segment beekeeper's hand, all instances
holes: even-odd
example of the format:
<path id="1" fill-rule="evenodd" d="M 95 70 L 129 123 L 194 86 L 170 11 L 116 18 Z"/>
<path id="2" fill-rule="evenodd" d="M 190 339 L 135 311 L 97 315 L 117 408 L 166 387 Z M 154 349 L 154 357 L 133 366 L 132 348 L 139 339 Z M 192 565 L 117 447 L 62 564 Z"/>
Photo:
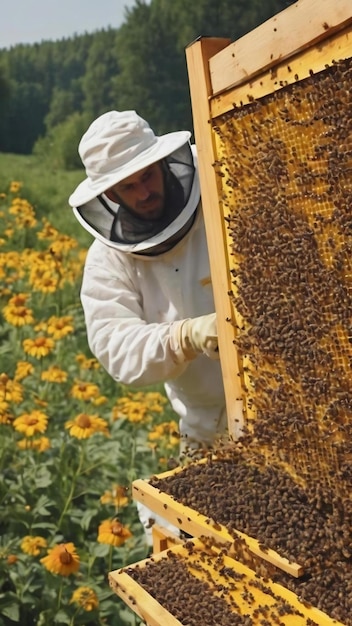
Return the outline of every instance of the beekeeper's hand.
<path id="1" fill-rule="evenodd" d="M 219 359 L 216 313 L 212 313 L 204 316 L 183 320 L 174 324 L 172 329 L 171 346 L 176 356 L 178 362 L 192 360 L 198 355 L 202 353 L 212 359 Z"/>

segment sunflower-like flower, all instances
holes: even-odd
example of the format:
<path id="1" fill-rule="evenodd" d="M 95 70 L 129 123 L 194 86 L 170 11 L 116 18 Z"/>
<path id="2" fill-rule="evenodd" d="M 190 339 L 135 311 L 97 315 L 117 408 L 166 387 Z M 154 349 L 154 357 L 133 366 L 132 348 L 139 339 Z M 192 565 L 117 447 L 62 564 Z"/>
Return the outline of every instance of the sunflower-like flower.
<path id="1" fill-rule="evenodd" d="M 89 357 L 91 358 L 86 357 L 83 353 L 80 353 L 76 355 L 75 359 L 76 361 L 79 365 L 81 369 L 88 370 L 95 370 L 100 368 L 100 364 L 96 358 Z"/>
<path id="2" fill-rule="evenodd" d="M 73 316 L 61 316 L 63 317 L 51 316 L 47 323 L 47 330 L 48 334 L 52 336 L 56 340 L 63 338 L 74 331 L 73 322 Z"/>
<path id="3" fill-rule="evenodd" d="M 134 400 L 128 397 L 120 397 L 113 408 L 112 414 L 112 418 L 114 421 L 118 419 L 126 419 L 133 423 L 145 423 L 150 421 L 150 416 L 148 412 L 148 408 L 144 401 Z"/>
<path id="4" fill-rule="evenodd" d="M 96 415 L 90 415 L 86 413 L 81 413 L 72 420 L 68 420 L 65 424 L 65 428 L 69 431 L 70 435 L 79 439 L 85 439 L 90 437 L 94 434 L 100 432 L 107 436 L 111 436 L 110 435 L 107 422 L 102 418 Z"/>
<path id="5" fill-rule="evenodd" d="M 22 380 L 30 375 L 34 372 L 34 368 L 32 364 L 27 361 L 18 361 L 16 367 L 16 369 L 14 379 L 18 381 Z"/>
<path id="6" fill-rule="evenodd" d="M 125 487 L 118 485 L 113 485 L 112 490 L 106 490 L 100 498 L 100 502 L 103 504 L 111 504 L 118 508 L 124 507 L 128 505 L 129 499 L 127 494 L 127 490 Z"/>
<path id="7" fill-rule="evenodd" d="M 37 410 L 34 410 L 28 413 L 25 413 L 16 418 L 13 423 L 15 430 L 23 434 L 27 437 L 31 437 L 37 433 L 41 433 L 45 432 L 48 424 L 48 419 L 47 415 L 42 412 Z"/>
<path id="8" fill-rule="evenodd" d="M 81 586 L 76 589 L 73 593 L 70 602 L 75 604 L 83 609 L 88 612 L 92 611 L 98 608 L 99 602 L 97 595 L 94 590 L 90 587 L 86 586 Z"/>
<path id="9" fill-rule="evenodd" d="M 179 444 L 179 438 L 178 425 L 175 421 L 171 421 L 155 425 L 154 429 L 148 434 L 148 441 L 153 442 L 150 447 L 154 447 L 154 441 L 155 444 L 166 448 L 171 449 Z"/>
<path id="10" fill-rule="evenodd" d="M 100 396 L 100 392 L 99 388 L 96 384 L 89 382 L 84 381 L 76 380 L 71 389 L 71 396 L 76 399 L 81 400 L 88 401 L 96 398 Z"/>
<path id="11" fill-rule="evenodd" d="M 76 548 L 72 542 L 59 544 L 49 550 L 47 556 L 43 557 L 40 561 L 49 572 L 62 576 L 68 576 L 78 571 L 80 564 L 80 559 L 76 552 Z"/>
<path id="12" fill-rule="evenodd" d="M 23 387 L 20 383 L 9 378 L 7 374 L 3 373 L 0 376 L 0 401 L 11 402 L 17 404 L 23 401 Z"/>
<path id="13" fill-rule="evenodd" d="M 3 315 L 6 321 L 13 326 L 20 327 L 27 325 L 33 325 L 34 321 L 33 311 L 29 308 L 24 306 L 13 306 L 9 304 L 3 308 Z"/>
<path id="14" fill-rule="evenodd" d="M 22 540 L 20 545 L 23 552 L 32 556 L 37 556 L 40 554 L 41 550 L 47 547 L 47 543 L 46 539 L 40 536 L 36 536 L 26 535 Z"/>
<path id="15" fill-rule="evenodd" d="M 55 346 L 55 343 L 53 339 L 43 336 L 39 336 L 34 339 L 26 338 L 28 339 L 23 340 L 23 348 L 26 353 L 35 358 L 39 359 L 46 356 L 52 352 Z"/>
<path id="16" fill-rule="evenodd" d="M 14 194 L 19 192 L 23 184 L 22 182 L 18 181 L 12 181 L 10 184 L 9 191 L 10 193 L 14 193 Z"/>
<path id="17" fill-rule="evenodd" d="M 55 365 L 52 365 L 46 370 L 41 373 L 41 380 L 56 383 L 63 383 L 67 381 L 68 376 L 67 372 L 63 370 L 59 367 Z"/>
<path id="18" fill-rule="evenodd" d="M 99 525 L 97 542 L 111 545 L 115 547 L 119 547 L 123 545 L 132 535 L 128 527 L 124 526 L 118 519 L 114 518 L 113 520 L 109 519 L 104 521 Z"/>
<path id="19" fill-rule="evenodd" d="M 44 436 L 34 439 L 23 439 L 17 442 L 17 447 L 23 450 L 27 449 L 31 449 L 35 450 L 39 452 L 44 452 L 49 449 L 50 449 L 51 445 L 50 438 Z"/>
<path id="20" fill-rule="evenodd" d="M 9 409 L 9 405 L 7 402 L 0 400 L 0 424 L 10 424 L 14 418 L 12 414 Z"/>

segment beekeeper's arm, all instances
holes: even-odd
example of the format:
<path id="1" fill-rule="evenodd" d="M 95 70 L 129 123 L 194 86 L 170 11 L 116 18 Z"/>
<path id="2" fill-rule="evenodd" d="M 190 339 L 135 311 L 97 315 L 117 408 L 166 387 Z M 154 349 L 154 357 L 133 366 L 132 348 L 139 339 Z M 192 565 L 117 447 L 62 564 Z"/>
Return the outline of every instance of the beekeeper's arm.
<path id="1" fill-rule="evenodd" d="M 85 316 L 88 340 L 91 351 L 114 379 L 127 385 L 142 386 L 151 385 L 175 378 L 183 372 L 189 362 L 203 353 L 213 358 L 218 358 L 215 314 L 170 322 L 148 323 L 143 319 L 143 312 L 140 297 L 127 274 L 117 269 L 114 276 L 103 264 L 93 266 L 87 263 L 85 268 L 81 294 L 81 298 Z"/>

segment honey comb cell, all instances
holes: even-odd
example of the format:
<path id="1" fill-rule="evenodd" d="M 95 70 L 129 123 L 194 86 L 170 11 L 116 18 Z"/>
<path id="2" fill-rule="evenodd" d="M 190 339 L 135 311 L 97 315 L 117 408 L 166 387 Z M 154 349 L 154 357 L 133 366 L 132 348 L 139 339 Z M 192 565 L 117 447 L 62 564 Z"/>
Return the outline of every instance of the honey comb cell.
<path id="1" fill-rule="evenodd" d="M 323 485 L 332 497 L 348 495 L 351 485 L 352 433 L 352 133 L 352 63 L 349 59 L 334 64 L 320 72 L 213 120 L 219 158 L 214 166 L 220 178 L 232 288 L 229 294 L 233 311 L 234 339 L 239 355 L 246 423 L 258 443 L 308 483 Z"/>

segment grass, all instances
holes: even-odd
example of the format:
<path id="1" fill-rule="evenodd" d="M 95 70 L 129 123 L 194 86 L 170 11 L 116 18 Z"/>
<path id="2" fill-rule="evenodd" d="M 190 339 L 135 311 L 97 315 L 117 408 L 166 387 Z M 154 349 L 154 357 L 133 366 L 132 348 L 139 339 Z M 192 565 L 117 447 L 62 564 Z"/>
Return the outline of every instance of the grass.
<path id="1" fill-rule="evenodd" d="M 60 232 L 75 237 L 82 246 L 87 246 L 92 240 L 91 236 L 85 231 L 77 221 L 68 203 L 68 198 L 79 182 L 83 180 L 85 176 L 84 170 L 64 171 L 53 167 L 49 162 L 45 162 L 40 158 L 33 155 L 21 155 L 5 153 L 0 153 L 0 191 L 7 191 L 10 181 L 23 181 L 22 194 L 34 207 L 36 215 L 40 218 L 45 216 Z"/>

